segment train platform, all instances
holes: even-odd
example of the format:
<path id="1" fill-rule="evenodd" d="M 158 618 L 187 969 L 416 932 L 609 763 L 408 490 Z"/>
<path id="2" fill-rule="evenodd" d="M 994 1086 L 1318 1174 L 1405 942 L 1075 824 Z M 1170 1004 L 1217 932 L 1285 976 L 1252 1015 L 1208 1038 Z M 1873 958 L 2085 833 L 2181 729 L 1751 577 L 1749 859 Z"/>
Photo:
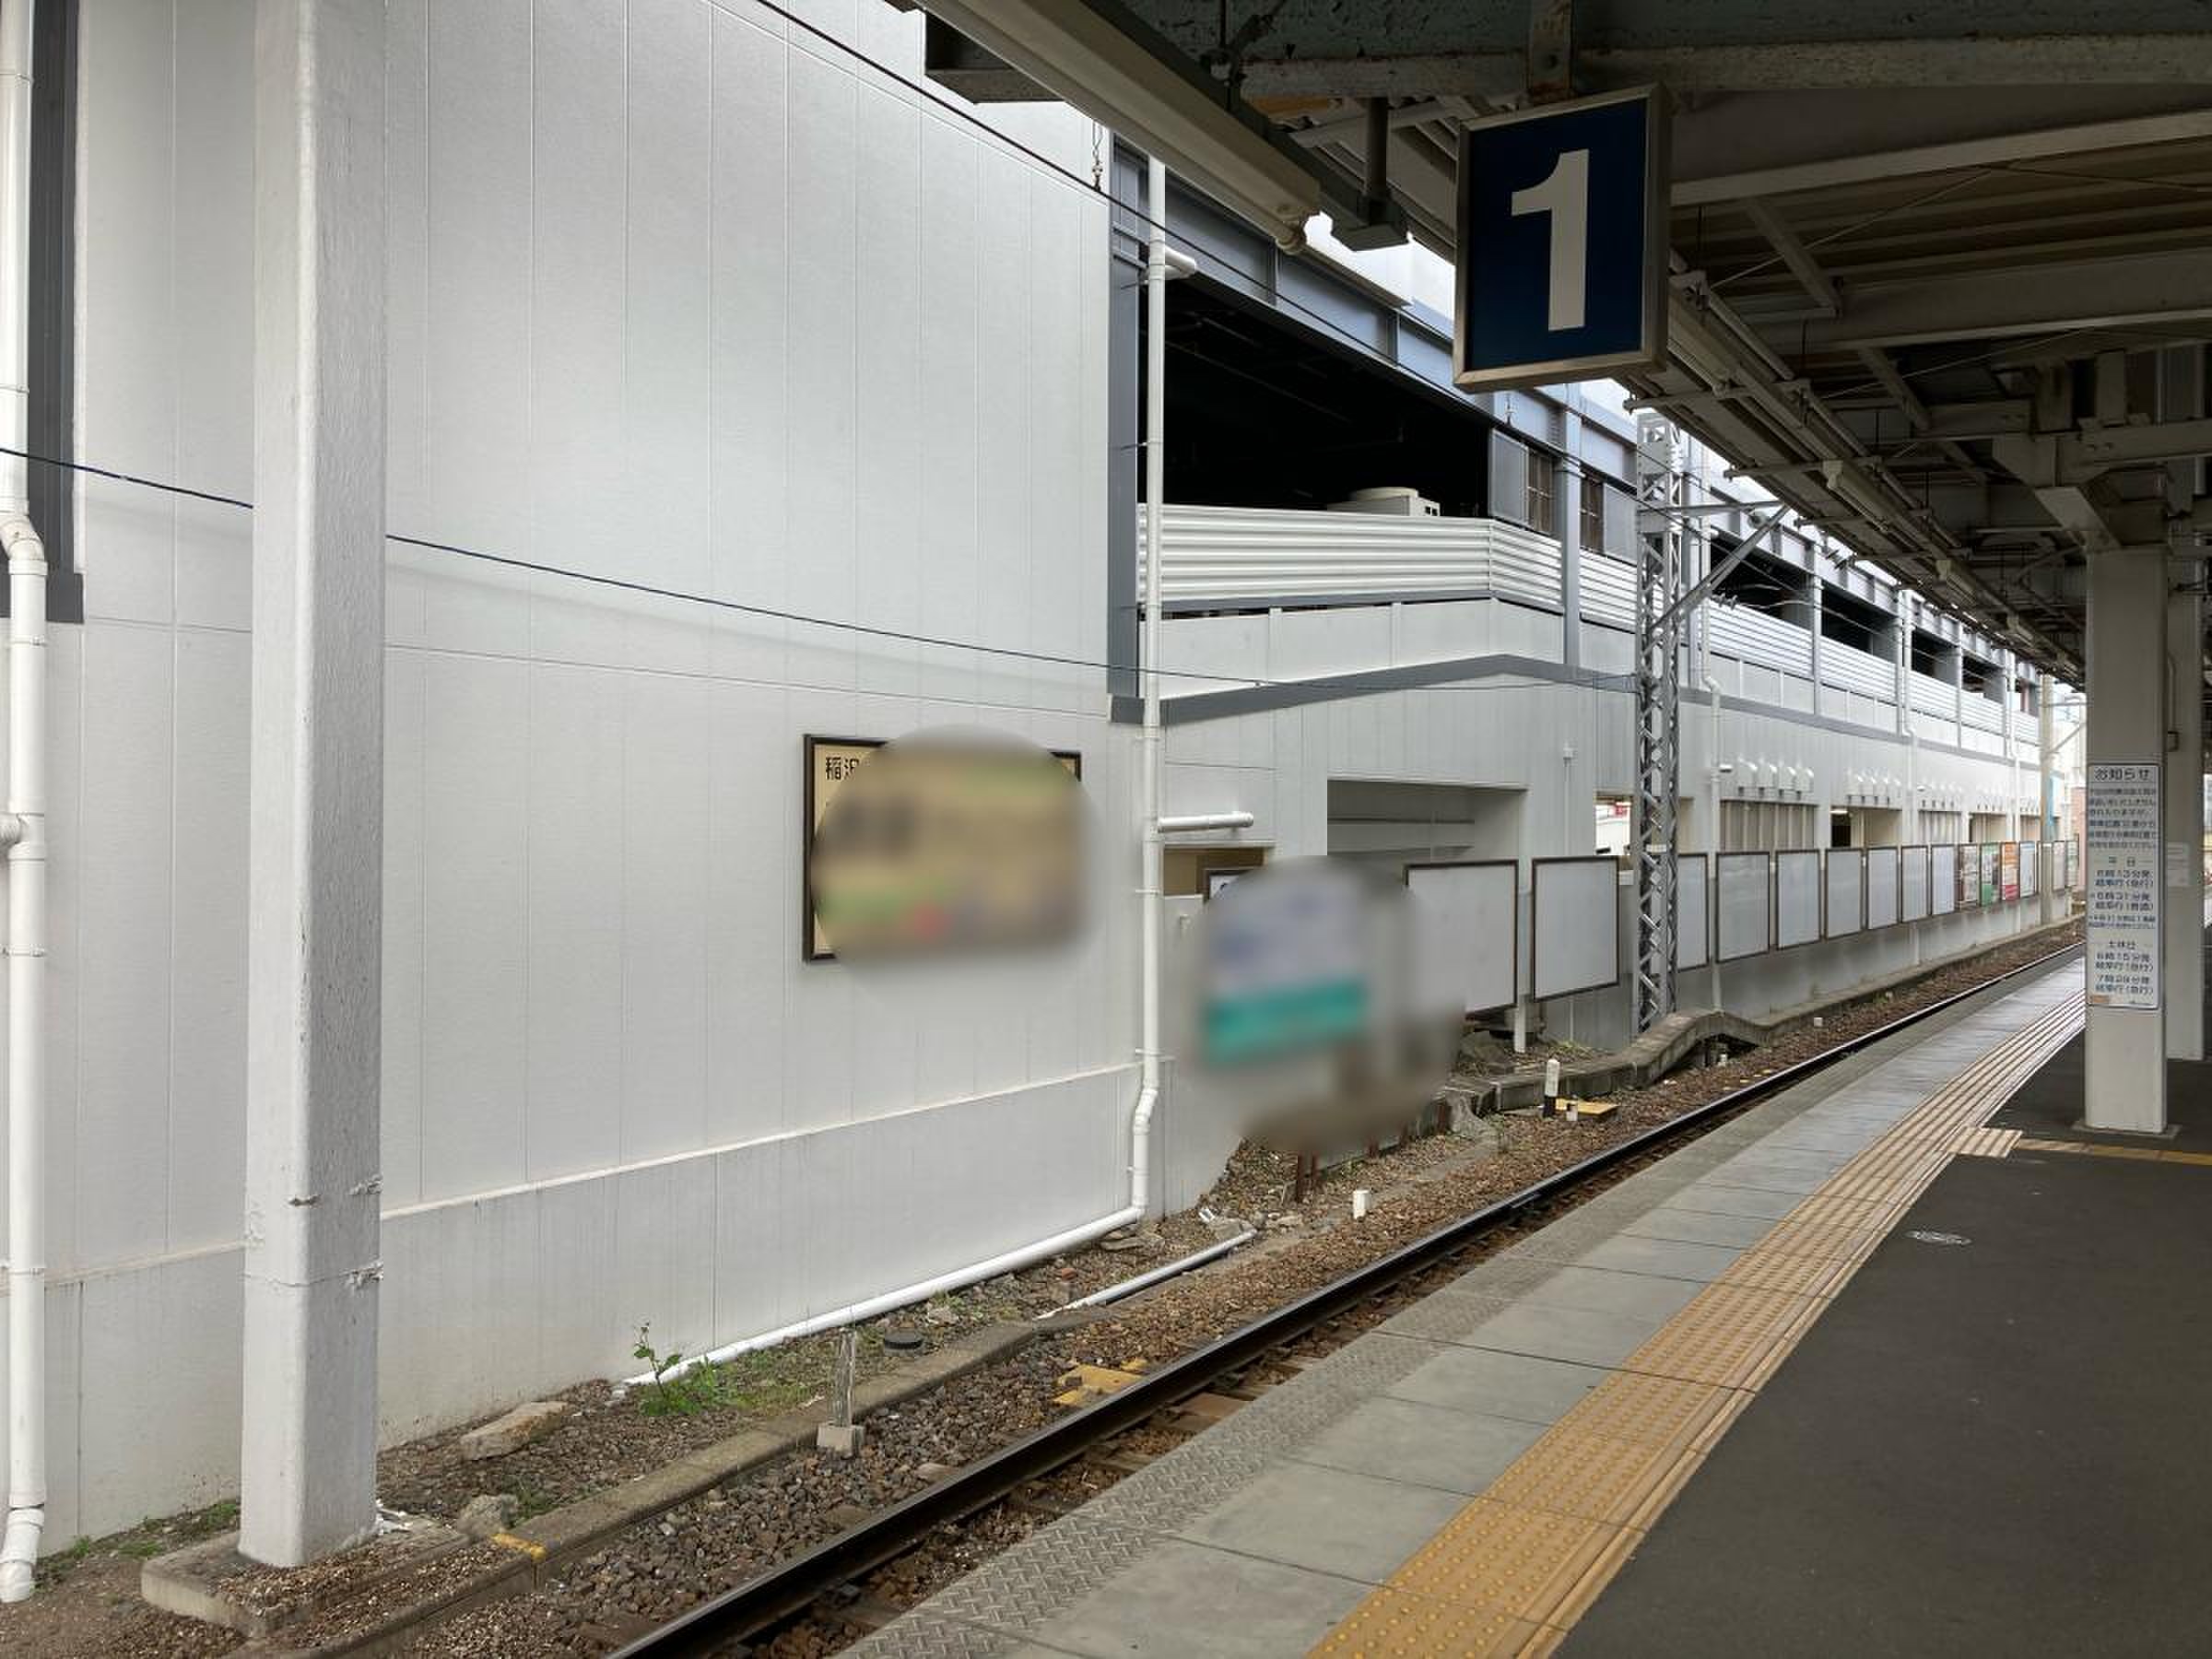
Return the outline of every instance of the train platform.
<path id="1" fill-rule="evenodd" d="M 1000 1556 L 856 1646 L 855 1653 L 1121 1655 L 2201 1652 L 2194 1571 L 2203 1547 L 2201 1428 L 2183 1380 L 2212 1368 L 2212 1300 L 2176 1289 L 2212 1252 L 2212 1157 L 2168 1141 L 2119 1158 L 1990 1122 L 2077 1041 L 2083 1018 L 2077 955 L 1902 1030 L 1736 1117 L 1480 1265 Z"/>

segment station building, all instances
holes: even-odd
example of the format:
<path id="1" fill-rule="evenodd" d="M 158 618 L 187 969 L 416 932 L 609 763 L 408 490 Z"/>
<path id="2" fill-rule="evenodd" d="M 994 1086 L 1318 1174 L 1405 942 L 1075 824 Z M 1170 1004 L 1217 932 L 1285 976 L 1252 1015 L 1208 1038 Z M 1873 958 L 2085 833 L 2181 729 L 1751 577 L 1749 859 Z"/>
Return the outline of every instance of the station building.
<path id="1" fill-rule="evenodd" d="M 1170 839 L 1170 945 L 1218 872 L 1320 853 L 1385 862 L 1511 859 L 1583 855 L 1633 783 L 1630 668 L 1638 418 L 1617 387 L 1460 394 L 1435 270 L 1411 251 L 1287 253 L 1194 192 L 1146 201 L 1141 160 L 1064 106 L 976 106 L 922 78 L 923 20 L 876 0 L 392 3 L 385 12 L 382 153 L 385 406 L 379 1248 L 374 1263 L 380 1434 L 389 1443 L 629 1365 L 637 1326 L 689 1353 L 811 1326 L 1086 1236 L 1127 1204 L 1139 997 L 1142 234 L 1156 212 L 1196 269 L 1170 288 L 1163 589 L 1167 814 L 1250 820 Z M 44 1548 L 238 1490 L 245 1404 L 241 1258 L 264 1221 L 246 1202 L 253 527 L 256 326 L 254 6 L 247 0 L 39 6 L 29 441 L 30 499 L 50 559 Z M 2046 841 L 2038 700 L 2071 696 L 1792 514 L 1718 453 L 1692 449 L 1693 559 L 1760 544 L 1694 617 L 1682 679 L 1685 853 Z M 811 738 L 868 743 L 947 725 L 994 727 L 1078 757 L 1116 906 L 1049 972 L 979 958 L 891 982 L 811 957 L 804 890 Z M 1762 1016 L 2035 924 L 2034 905 L 1983 907 L 1683 976 L 1683 996 Z M 1229 1150 L 1219 1124 L 1179 1121 L 1171 1079 L 1156 1124 L 1148 1206 L 1189 1204 Z M 1627 987 L 1529 1002 L 1528 1027 L 1605 1048 L 1633 1035 Z"/>

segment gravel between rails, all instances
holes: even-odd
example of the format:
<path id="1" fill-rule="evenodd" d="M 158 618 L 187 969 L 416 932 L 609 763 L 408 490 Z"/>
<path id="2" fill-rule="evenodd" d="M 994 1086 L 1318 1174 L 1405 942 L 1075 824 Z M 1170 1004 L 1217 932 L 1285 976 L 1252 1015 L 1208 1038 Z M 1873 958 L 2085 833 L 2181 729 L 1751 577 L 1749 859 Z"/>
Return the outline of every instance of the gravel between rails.
<path id="1" fill-rule="evenodd" d="M 1613 1117 L 1583 1124 L 1524 1117 L 1497 1120 L 1497 1151 L 1483 1157 L 1452 1137 L 1432 1138 L 1324 1175 L 1301 1205 L 1281 1206 L 1300 1223 L 1228 1260 L 1164 1285 L 1106 1317 L 868 1419 L 868 1444 L 853 1461 L 798 1453 L 632 1529 L 534 1595 L 488 1606 L 425 1631 L 403 1651 L 418 1655 L 599 1654 L 634 1639 L 722 1587 L 741 1582 L 920 1488 L 931 1477 L 921 1465 L 964 1464 L 1039 1427 L 1060 1410 L 1049 1402 L 1066 1363 L 1170 1359 L 1606 1146 L 2065 945 L 2079 930 L 2067 932 L 2013 942 L 1908 987 L 1838 1009 L 1750 1055 L 1618 1095 Z M 935 1533 L 920 1547 L 872 1573 L 861 1589 L 870 1601 L 900 1607 L 921 1600 L 1050 1519 L 1049 1510 L 1000 1503 Z M 1247 1148 L 1210 1195 L 1233 1213 L 1257 1208 L 1288 1182 L 1289 1159 Z M 793 1625 L 760 1651 L 783 1659 L 818 1659 L 847 1645 L 866 1628 L 828 1614 Z M 1118 1479 L 1117 1468 L 1087 1455 L 1041 1486 L 1060 1503 L 1074 1503 Z M 1320 1352 L 1384 1318 L 1423 1288 L 1417 1280 L 1390 1303 L 1345 1317 L 1306 1346 Z M 1016 1301 L 1065 1294 L 1058 1265 L 1017 1275 Z M 1377 1189 L 1381 1201 L 1363 1223 L 1348 1221 L 1348 1192 L 1357 1184 Z M 1108 1255 L 1110 1283 L 1148 1264 Z M 1526 1227 L 1501 1230 L 1477 1254 L 1510 1244 Z M 1142 1428 L 1116 1440 L 1117 1448 L 1145 1447 Z M 1465 1270 L 1465 1259 L 1423 1277 L 1438 1280 Z"/>

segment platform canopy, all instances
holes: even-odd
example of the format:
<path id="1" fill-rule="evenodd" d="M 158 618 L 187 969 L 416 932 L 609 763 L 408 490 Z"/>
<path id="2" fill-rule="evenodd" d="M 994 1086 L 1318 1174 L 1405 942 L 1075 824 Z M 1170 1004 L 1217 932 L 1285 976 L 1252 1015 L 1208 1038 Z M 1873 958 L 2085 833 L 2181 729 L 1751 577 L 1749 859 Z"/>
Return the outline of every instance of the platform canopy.
<path id="1" fill-rule="evenodd" d="M 1450 258 L 1455 249 L 1458 135 L 1464 124 L 1535 101 L 1657 83 L 1671 93 L 1669 352 L 1664 368 L 1627 376 L 1633 394 L 1671 416 L 1854 551 L 2075 684 L 2084 677 L 2086 556 L 2121 547 L 2201 557 L 2207 531 L 2205 343 L 2212 337 L 2212 18 L 2196 0 L 2145 0 L 2090 7 L 2053 0 L 1831 5 L 1494 0 L 930 0 L 932 75 L 979 100 L 1059 95 L 1142 144 L 1148 134 L 1183 174 L 1291 236 L 1299 212 L 1327 211 L 1345 240 L 1370 245 L 1406 233 Z M 1371 134 L 1387 133 L 1383 166 L 1371 169 Z"/>

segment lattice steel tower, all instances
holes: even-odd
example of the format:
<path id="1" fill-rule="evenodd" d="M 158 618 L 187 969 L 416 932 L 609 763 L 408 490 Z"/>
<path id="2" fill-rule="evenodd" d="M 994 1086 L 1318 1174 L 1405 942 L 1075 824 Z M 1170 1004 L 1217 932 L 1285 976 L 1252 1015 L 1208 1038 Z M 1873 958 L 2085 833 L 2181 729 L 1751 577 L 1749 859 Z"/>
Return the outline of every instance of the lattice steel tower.
<path id="1" fill-rule="evenodd" d="M 1679 790 L 1678 695 L 1683 629 L 1681 532 L 1684 489 L 1679 465 L 1679 433 L 1670 421 L 1645 414 L 1638 426 L 1639 550 L 1635 664 L 1636 787 L 1633 827 L 1637 916 L 1634 996 L 1637 1030 L 1648 1029 L 1674 1009 L 1677 922 L 1677 839 Z"/>

